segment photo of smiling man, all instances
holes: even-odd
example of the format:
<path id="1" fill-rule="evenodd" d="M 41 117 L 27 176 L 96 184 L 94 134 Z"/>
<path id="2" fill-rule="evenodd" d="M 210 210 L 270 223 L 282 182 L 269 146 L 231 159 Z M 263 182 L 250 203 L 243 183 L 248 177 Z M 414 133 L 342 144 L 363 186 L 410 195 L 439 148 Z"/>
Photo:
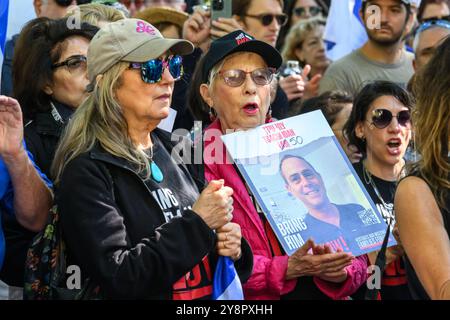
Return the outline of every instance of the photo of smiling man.
<path id="1" fill-rule="evenodd" d="M 287 154 L 280 160 L 280 172 L 286 184 L 285 187 L 294 197 L 302 202 L 308 211 L 303 220 L 307 228 L 301 234 L 304 239 L 312 238 L 317 244 L 328 244 L 336 249 L 338 248 L 354 252 L 359 250 L 359 246 L 355 239 L 367 225 L 365 217 L 366 209 L 360 205 L 355 203 L 341 204 L 334 204 L 329 198 L 322 177 L 310 163 L 301 156 Z"/>

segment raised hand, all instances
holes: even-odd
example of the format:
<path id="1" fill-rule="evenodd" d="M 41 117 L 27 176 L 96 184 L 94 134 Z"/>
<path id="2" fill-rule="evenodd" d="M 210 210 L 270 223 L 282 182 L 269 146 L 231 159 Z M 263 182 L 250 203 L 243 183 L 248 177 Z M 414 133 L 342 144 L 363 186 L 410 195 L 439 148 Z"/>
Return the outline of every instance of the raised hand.
<path id="1" fill-rule="evenodd" d="M 212 26 L 215 27 L 211 29 L 211 35 L 217 38 L 219 38 L 225 36 L 225 35 L 234 31 L 242 29 L 242 26 L 238 23 L 236 19 L 232 18 L 219 18 L 216 20 L 212 21 Z"/>
<path id="2" fill-rule="evenodd" d="M 13 159 L 25 150 L 22 143 L 23 137 L 23 124 L 21 108 L 17 100 L 6 96 L 0 96 L 0 154 L 4 160 Z"/>
<path id="3" fill-rule="evenodd" d="M 196 47 L 200 47 L 203 51 L 209 46 L 210 38 L 210 12 L 202 9 L 197 9 L 185 22 L 183 26 L 183 38 L 192 42 Z"/>
<path id="4" fill-rule="evenodd" d="M 304 79 L 307 79 L 308 69 L 305 75 L 305 69 L 304 69 L 302 75 L 295 74 L 287 77 L 281 77 L 279 81 L 280 86 L 287 96 L 289 102 L 290 101 L 296 99 L 302 98 L 304 94 L 305 88 L 305 83 Z"/>

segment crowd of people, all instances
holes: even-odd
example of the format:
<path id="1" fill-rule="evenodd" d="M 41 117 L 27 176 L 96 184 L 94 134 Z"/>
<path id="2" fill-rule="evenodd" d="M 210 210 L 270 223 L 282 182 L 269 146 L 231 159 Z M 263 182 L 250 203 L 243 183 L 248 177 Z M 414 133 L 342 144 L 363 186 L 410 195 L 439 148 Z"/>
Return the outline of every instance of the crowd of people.
<path id="1" fill-rule="evenodd" d="M 81 297 L 77 295 L 50 294 L 54 280 L 33 278 L 45 262 L 80 266 L 83 298 L 126 299 L 204 300 L 213 298 L 213 275 L 220 257 L 229 258 L 242 285 L 244 300 L 367 299 L 369 268 L 385 256 L 380 289 L 376 297 L 381 300 L 450 299 L 450 5 L 448 0 L 362 0 L 358 14 L 368 38 L 360 47 L 334 62 L 327 57 L 324 36 L 330 7 L 335 0 L 232 0 L 232 16 L 212 21 L 210 6 L 199 0 L 33 0 L 36 18 L 25 23 L 21 31 L 6 42 L 1 76 L 0 121 L 0 299 Z M 278 120 L 317 110 L 321 110 L 358 177 L 398 244 L 355 257 L 349 252 L 334 248 L 311 235 L 306 243 L 289 256 L 284 250 L 246 179 L 228 156 L 223 142 L 199 138 L 216 132 L 245 131 Z M 307 211 L 305 221 L 328 234 L 347 235 L 361 227 L 358 204 L 339 204 L 329 197 L 322 176 L 311 162 L 298 155 L 286 155 L 279 161 L 278 172 L 288 192 L 303 203 Z M 51 239 L 52 232 L 61 235 L 61 243 L 43 258 L 36 254 L 36 244 L 43 239 Z M 379 26 L 374 28 L 370 19 L 374 5 L 379 13 Z M 284 73 L 295 62 L 299 72 Z M 313 196 L 303 193 L 304 186 L 315 190 Z M 190 161 L 199 151 L 204 152 L 197 161 Z M 214 142 L 215 154 L 207 153 Z M 73 18 L 81 20 L 74 28 Z"/>

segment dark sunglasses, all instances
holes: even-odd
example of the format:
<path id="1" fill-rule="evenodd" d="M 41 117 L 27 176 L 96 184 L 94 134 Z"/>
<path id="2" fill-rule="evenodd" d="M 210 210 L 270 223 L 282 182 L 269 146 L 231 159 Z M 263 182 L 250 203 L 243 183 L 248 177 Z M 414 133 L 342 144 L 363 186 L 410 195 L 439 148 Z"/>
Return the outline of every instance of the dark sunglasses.
<path id="1" fill-rule="evenodd" d="M 276 70 L 273 68 L 261 68 L 250 72 L 242 71 L 244 70 L 237 69 L 221 71 L 217 73 L 222 76 L 226 84 L 231 87 L 237 87 L 242 85 L 246 79 L 248 73 L 255 84 L 261 86 L 269 84 L 272 80 L 274 74 Z"/>
<path id="2" fill-rule="evenodd" d="M 298 7 L 293 9 L 294 14 L 299 17 L 306 17 L 308 11 L 310 16 L 316 16 L 321 13 L 322 13 L 322 8 L 317 6 L 313 6 L 311 7 Z"/>
<path id="3" fill-rule="evenodd" d="M 71 5 L 72 4 L 72 0 L 55 0 L 56 3 L 61 6 L 67 7 Z"/>
<path id="4" fill-rule="evenodd" d="M 182 57 L 177 55 L 168 57 L 167 59 L 153 59 L 143 63 L 131 63 L 130 66 L 131 69 L 141 69 L 141 75 L 142 79 L 145 83 L 149 83 L 151 84 L 159 82 L 162 78 L 163 73 L 165 68 L 167 68 L 175 81 L 180 80 L 184 73 L 182 62 Z"/>
<path id="5" fill-rule="evenodd" d="M 396 117 L 399 124 L 404 127 L 409 127 L 411 123 L 411 115 L 409 110 L 401 110 L 395 117 L 389 110 L 385 109 L 376 109 L 372 111 L 372 123 L 376 128 L 381 129 L 386 128 L 391 122 L 393 118 Z"/>
<path id="6" fill-rule="evenodd" d="M 288 18 L 289 17 L 285 14 L 280 14 L 276 15 L 270 14 L 250 15 L 247 14 L 244 16 L 259 19 L 263 26 L 270 26 L 275 18 L 278 24 L 278 25 L 282 26 L 286 25 Z"/>
<path id="7" fill-rule="evenodd" d="M 54 69 L 64 66 L 66 66 L 71 73 L 76 70 L 81 68 L 85 70 L 86 69 L 87 57 L 82 55 L 74 55 L 76 56 L 72 56 L 65 60 L 59 63 L 53 64 L 52 67 Z"/>

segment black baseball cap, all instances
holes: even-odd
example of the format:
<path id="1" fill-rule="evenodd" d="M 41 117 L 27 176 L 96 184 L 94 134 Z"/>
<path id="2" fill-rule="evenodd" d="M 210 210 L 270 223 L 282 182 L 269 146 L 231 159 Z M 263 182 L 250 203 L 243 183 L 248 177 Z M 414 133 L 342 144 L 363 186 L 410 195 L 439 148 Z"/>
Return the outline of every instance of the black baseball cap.
<path id="1" fill-rule="evenodd" d="M 212 42 L 209 50 L 204 58 L 205 60 L 202 72 L 202 78 L 204 83 L 207 83 L 210 70 L 218 63 L 226 57 L 237 52 L 252 52 L 261 56 L 269 67 L 277 69 L 282 65 L 282 58 L 279 52 L 272 46 L 262 41 L 256 40 L 251 36 L 241 30 L 236 30 Z"/>

